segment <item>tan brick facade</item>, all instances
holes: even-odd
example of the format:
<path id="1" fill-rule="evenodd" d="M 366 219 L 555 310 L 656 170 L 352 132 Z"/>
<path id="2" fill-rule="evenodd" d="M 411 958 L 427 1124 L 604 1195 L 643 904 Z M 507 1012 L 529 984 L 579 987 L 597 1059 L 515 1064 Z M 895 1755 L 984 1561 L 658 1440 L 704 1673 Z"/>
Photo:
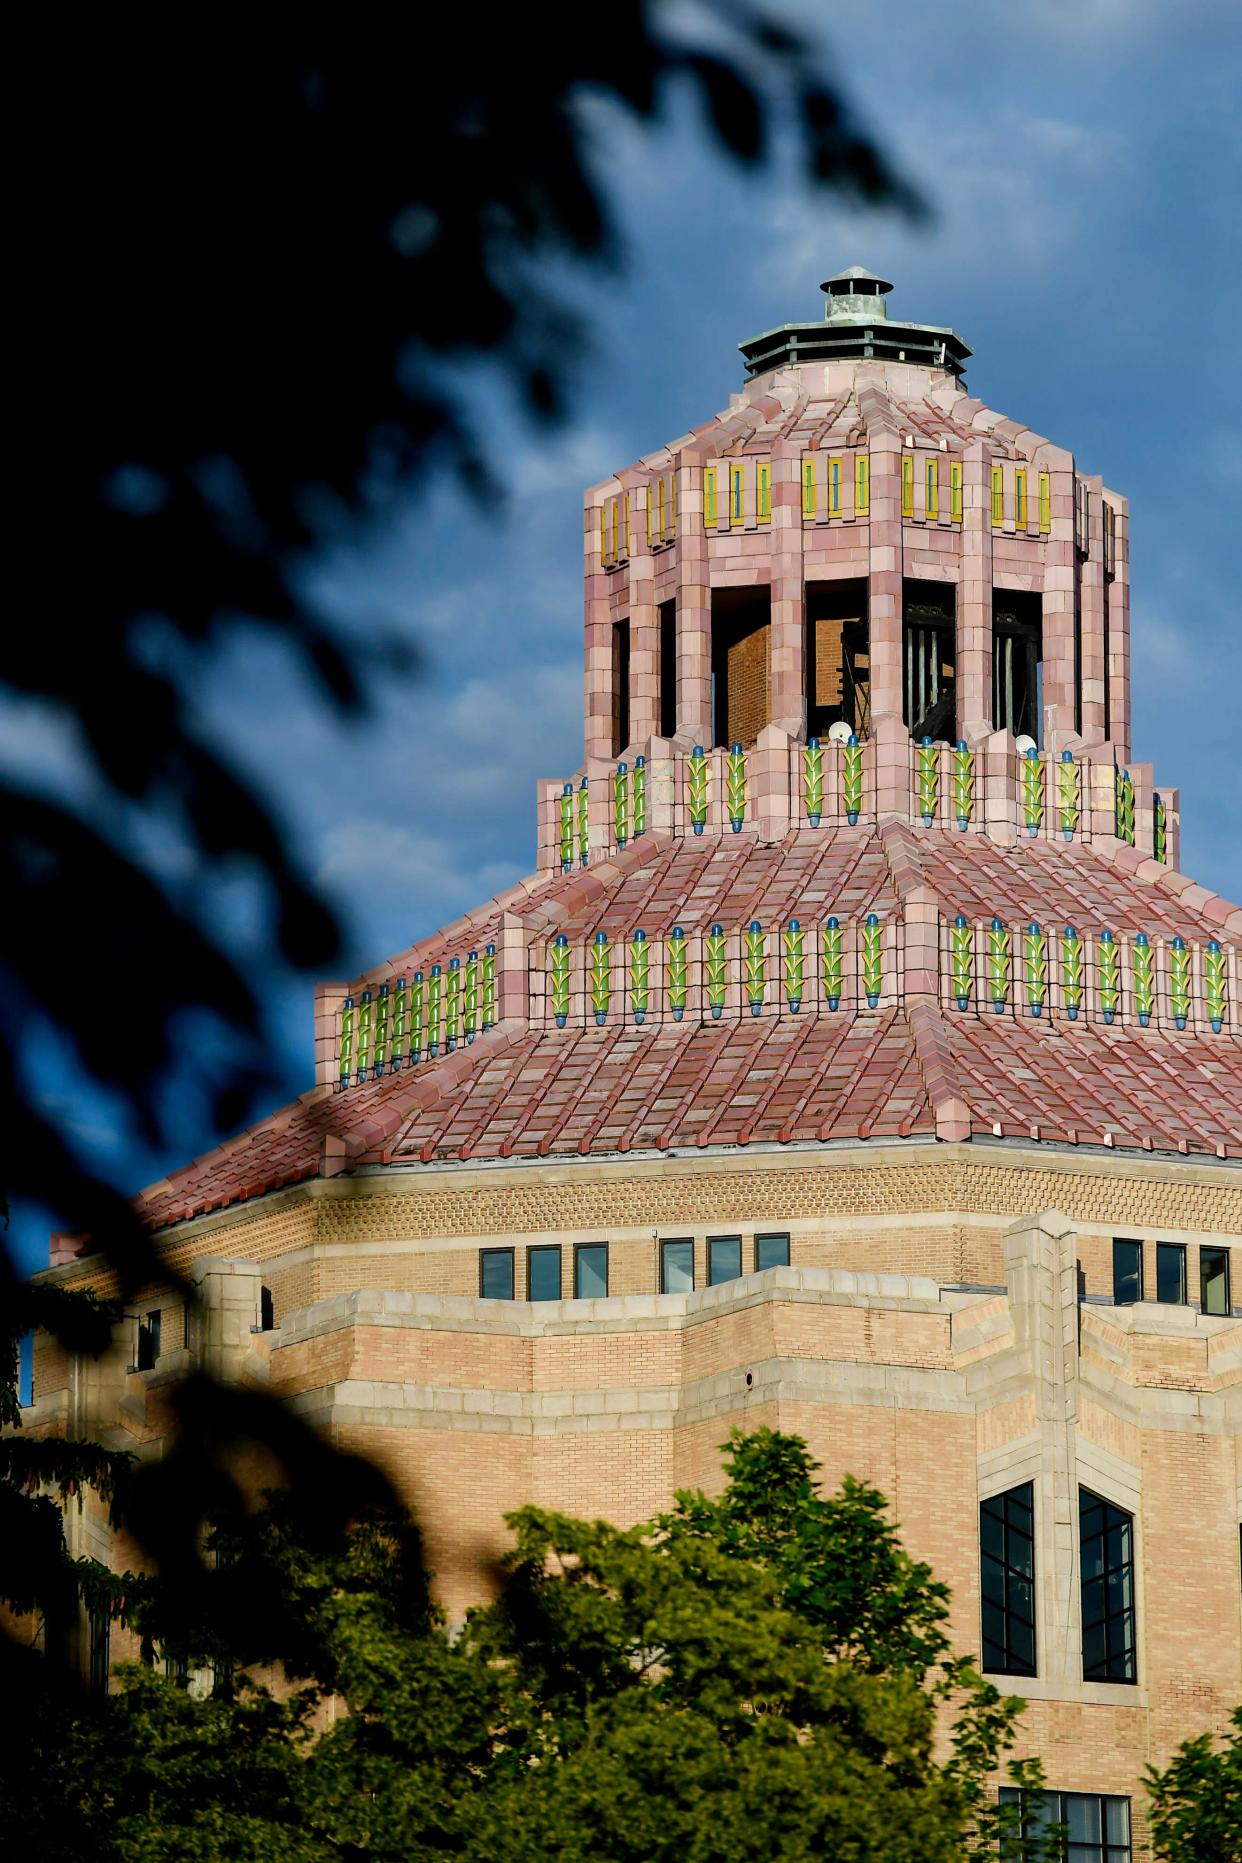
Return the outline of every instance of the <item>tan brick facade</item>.
<path id="1" fill-rule="evenodd" d="M 1242 1689 L 1238 1570 L 1240 1323 L 1183 1307 L 1110 1305 L 1112 1236 L 1182 1243 L 1193 1290 L 1197 1248 L 1226 1241 L 1242 1276 L 1242 1187 L 1233 1168 L 1009 1148 L 917 1144 L 778 1154 L 370 1173 L 276 1194 L 232 1216 L 183 1225 L 164 1242 L 170 1263 L 193 1269 L 201 1294 L 184 1350 L 169 1308 L 161 1368 L 142 1375 L 103 1363 L 88 1401 L 115 1442 L 158 1440 L 175 1376 L 201 1358 L 226 1376 L 268 1385 L 342 1444 L 379 1460 L 419 1511 L 441 1594 L 454 1617 L 490 1588 L 506 1539 L 502 1515 L 525 1500 L 630 1524 L 668 1504 L 677 1486 L 720 1482 L 719 1447 L 730 1428 L 768 1423 L 804 1435 L 833 1485 L 847 1472 L 872 1481 L 888 1495 L 907 1546 L 953 1588 L 953 1632 L 962 1650 L 979 1651 L 979 1501 L 1024 1480 L 1036 1484 L 1039 1676 L 1000 1682 L 1031 1697 L 1023 1738 L 1060 1789 L 1125 1792 L 1140 1812 L 1139 1774 L 1189 1734 L 1222 1725 Z M 1135 1685 L 1082 1681 L 1074 1509 L 1080 1485 L 1133 1513 L 1138 1552 L 1139 1658 Z M 525 1303 L 525 1247 L 559 1242 L 567 1297 L 575 1242 L 609 1243 L 609 1298 Z M 91 1427 L 81 1392 L 71 1426 L 65 1361 L 49 1348 L 36 1355 L 36 1414 L 50 1428 Z M 695 1293 L 659 1294 L 659 1240 L 674 1234 L 695 1238 Z M 514 1247 L 516 1302 L 479 1299 L 480 1248 Z M 742 1234 L 744 1278 L 707 1288 L 707 1238 Z M 753 1236 L 787 1232 L 791 1266 L 753 1275 Z M 90 1261 L 56 1271 L 62 1280 L 106 1285 Z M 262 1285 L 273 1294 L 276 1330 L 258 1332 Z"/>

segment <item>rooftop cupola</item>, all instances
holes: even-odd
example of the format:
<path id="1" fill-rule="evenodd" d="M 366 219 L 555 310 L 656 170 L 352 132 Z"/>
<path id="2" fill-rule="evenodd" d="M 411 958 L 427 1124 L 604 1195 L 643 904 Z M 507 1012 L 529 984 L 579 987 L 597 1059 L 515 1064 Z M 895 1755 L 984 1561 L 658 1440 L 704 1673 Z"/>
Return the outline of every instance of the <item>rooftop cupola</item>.
<path id="1" fill-rule="evenodd" d="M 827 298 L 823 322 L 780 325 L 740 344 L 748 374 L 753 377 L 785 365 L 818 363 L 832 359 L 855 360 L 885 359 L 935 369 L 958 379 L 972 350 L 951 328 L 891 320 L 885 299 L 894 286 L 864 266 L 853 265 L 825 280 L 821 286 Z"/>

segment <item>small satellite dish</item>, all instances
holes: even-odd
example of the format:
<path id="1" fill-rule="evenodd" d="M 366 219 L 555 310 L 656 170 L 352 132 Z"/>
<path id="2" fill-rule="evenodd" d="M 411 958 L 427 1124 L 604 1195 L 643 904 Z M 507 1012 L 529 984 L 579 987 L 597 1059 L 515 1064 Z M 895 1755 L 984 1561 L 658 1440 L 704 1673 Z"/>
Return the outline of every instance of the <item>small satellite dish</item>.
<path id="1" fill-rule="evenodd" d="M 1025 734 L 1016 737 L 1016 748 L 1019 755 L 1025 757 L 1030 751 L 1037 751 L 1038 747 L 1035 739 L 1029 735 Z"/>
<path id="2" fill-rule="evenodd" d="M 837 721 L 829 727 L 828 737 L 831 742 L 845 744 L 853 734 L 850 725 L 844 721 Z"/>

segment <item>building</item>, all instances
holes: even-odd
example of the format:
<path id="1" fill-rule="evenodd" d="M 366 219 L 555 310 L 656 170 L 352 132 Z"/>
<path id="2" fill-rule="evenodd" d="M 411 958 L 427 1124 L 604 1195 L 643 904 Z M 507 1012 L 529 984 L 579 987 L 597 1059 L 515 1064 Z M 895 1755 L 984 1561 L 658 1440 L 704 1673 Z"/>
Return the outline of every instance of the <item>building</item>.
<path id="1" fill-rule="evenodd" d="M 1127 504 L 1061 449 L 966 392 L 967 347 L 953 331 L 889 318 L 886 282 L 855 267 L 826 282 L 826 317 L 743 343 L 747 379 L 725 412 L 588 491 L 585 503 L 585 764 L 538 790 L 538 871 L 508 892 L 359 978 L 318 990 L 315 1084 L 293 1105 L 144 1192 L 140 1204 L 169 1262 L 199 1283 L 192 1323 L 155 1288 L 138 1305 L 111 1359 L 71 1368 L 46 1344 L 37 1351 L 32 1425 L 157 1445 L 168 1388 L 194 1364 L 267 1386 L 342 1442 L 384 1462 L 419 1509 L 449 1611 L 464 1609 L 504 1540 L 501 1513 L 526 1500 L 630 1523 L 667 1503 L 676 1485 L 715 1482 L 727 1429 L 769 1423 L 804 1435 L 832 1483 L 852 1471 L 889 1495 L 907 1546 L 952 1585 L 958 1644 L 1030 1701 L 1026 1737 L 1088 1839 L 1078 1856 L 1116 1863 L 1143 1850 L 1140 1774 L 1191 1733 L 1222 1728 L 1242 1689 L 1239 1540 L 1242 1217 L 1242 914 L 1178 871 L 1179 796 L 1131 752 Z M 70 1284 L 103 1285 L 100 1263 L 69 1252 L 50 1271 Z"/>

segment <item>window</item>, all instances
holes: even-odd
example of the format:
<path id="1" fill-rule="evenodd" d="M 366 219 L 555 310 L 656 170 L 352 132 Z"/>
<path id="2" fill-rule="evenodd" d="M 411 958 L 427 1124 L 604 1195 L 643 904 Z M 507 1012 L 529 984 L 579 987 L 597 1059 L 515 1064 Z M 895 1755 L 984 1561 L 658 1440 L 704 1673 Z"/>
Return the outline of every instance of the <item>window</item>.
<path id="1" fill-rule="evenodd" d="M 561 1248 L 555 1245 L 539 1245 L 528 1248 L 526 1257 L 527 1273 L 527 1299 L 531 1301 L 557 1300 L 561 1299 Z"/>
<path id="2" fill-rule="evenodd" d="M 1085 1680 L 1132 1683 L 1136 1681 L 1133 1516 L 1083 1487 L 1080 1491 L 1080 1547 L 1082 1607 L 1083 1673 Z"/>
<path id="3" fill-rule="evenodd" d="M 717 469 L 713 467 L 704 468 L 703 479 L 704 521 L 706 526 L 714 528 L 717 524 Z"/>
<path id="4" fill-rule="evenodd" d="M 993 465 L 991 469 L 990 486 L 991 524 L 996 527 L 1003 524 L 1004 516 L 1003 493 L 1003 468 L 999 465 Z"/>
<path id="5" fill-rule="evenodd" d="M 612 672 L 613 686 L 613 757 L 620 756 L 628 745 L 630 737 L 630 684 L 631 650 L 630 624 L 628 618 L 613 624 Z"/>
<path id="6" fill-rule="evenodd" d="M 137 1370 L 151 1370 L 160 1356 L 161 1332 L 161 1312 L 157 1310 L 148 1313 L 145 1320 L 140 1321 L 138 1331 Z"/>
<path id="7" fill-rule="evenodd" d="M 903 516 L 912 516 L 913 511 L 914 461 L 911 453 L 902 454 L 900 465 L 900 486 L 901 512 Z"/>
<path id="8" fill-rule="evenodd" d="M 608 1296 L 608 1253 L 607 1244 L 576 1244 L 574 1258 L 574 1297 L 578 1299 L 600 1298 Z"/>
<path id="9" fill-rule="evenodd" d="M 1015 527 L 1024 531 L 1028 526 L 1027 481 L 1026 470 L 1016 469 L 1014 478 Z"/>
<path id="10" fill-rule="evenodd" d="M 742 1271 L 742 1238 L 738 1237 L 714 1237 L 708 1239 L 708 1285 L 712 1286 L 740 1278 Z"/>
<path id="11" fill-rule="evenodd" d="M 1041 533 L 1047 534 L 1051 527 L 1051 501 L 1050 474 L 1042 471 L 1038 476 L 1038 526 Z"/>
<path id="12" fill-rule="evenodd" d="M 813 520 L 815 516 L 815 462 L 808 459 L 802 462 L 802 514 L 804 519 Z"/>
<path id="13" fill-rule="evenodd" d="M 262 1286 L 260 1292 L 260 1330 L 264 1332 L 273 1330 L 275 1325 L 273 1297 L 270 1288 Z"/>
<path id="14" fill-rule="evenodd" d="M 188 1688 L 189 1678 L 189 1666 L 188 1657 L 184 1651 L 178 1652 L 166 1652 L 164 1656 L 164 1670 L 166 1677 L 178 1687 L 184 1689 Z"/>
<path id="15" fill-rule="evenodd" d="M 480 1251 L 480 1293 L 482 1298 L 510 1300 L 514 1299 L 514 1250 L 510 1248 L 498 1249 L 485 1249 Z"/>
<path id="16" fill-rule="evenodd" d="M 788 1266 L 790 1261 L 790 1240 L 788 1234 L 769 1234 L 767 1235 L 756 1235 L 754 1244 L 755 1256 L 755 1272 L 761 1272 L 769 1268 Z"/>
<path id="17" fill-rule="evenodd" d="M 91 1608 L 89 1618 L 89 1685 L 92 1695 L 103 1695 L 107 1693 L 110 1668 L 110 1614 L 106 1605 L 96 1605 Z"/>
<path id="18" fill-rule="evenodd" d="M 1022 1808 L 1022 1837 L 1029 1839 L 1054 1826 L 1063 1826 L 1066 1833 L 1066 1863 L 1132 1863 L 1130 1824 L 1130 1806 L 1128 1798 L 1093 1794 L 1050 1792 L 1029 1795 L 1009 1786 L 999 1790 L 1000 1803 L 1019 1803 Z"/>
<path id="19" fill-rule="evenodd" d="M 842 509 L 842 462 L 840 458 L 830 458 L 828 465 L 828 508 L 830 517 L 840 517 Z"/>
<path id="20" fill-rule="evenodd" d="M 729 466 L 729 521 L 732 526 L 744 523 L 744 466 L 739 463 Z"/>
<path id="21" fill-rule="evenodd" d="M 1199 1251 L 1201 1307 L 1203 1314 L 1227 1316 L 1231 1313 L 1231 1305 L 1228 1249 L 1222 1246 L 1204 1246 Z"/>
<path id="22" fill-rule="evenodd" d="M 679 1294 L 692 1291 L 694 1287 L 694 1245 L 692 1239 L 678 1238 L 661 1241 L 661 1292 Z"/>
<path id="23" fill-rule="evenodd" d="M 756 518 L 759 523 L 768 523 L 771 518 L 771 468 L 769 463 L 760 463 L 756 469 Z"/>
<path id="24" fill-rule="evenodd" d="M 928 520 L 936 520 L 939 515 L 939 461 L 933 458 L 928 460 L 925 465 L 925 514 Z"/>
<path id="25" fill-rule="evenodd" d="M 983 1669 L 990 1672 L 1027 1676 L 1036 1675 L 1033 1513 L 1033 1483 L 1028 1482 L 980 1503 L 980 1526 Z"/>
<path id="26" fill-rule="evenodd" d="M 1173 1304 L 1186 1304 L 1187 1298 L 1186 1250 L 1184 1245 L 1158 1242 L 1156 1253 L 1156 1298 L 1158 1302 Z"/>
<path id="27" fill-rule="evenodd" d="M 963 470 L 961 461 L 954 460 L 950 462 L 949 477 L 949 516 L 951 522 L 961 522 L 963 515 Z"/>
<path id="28" fill-rule="evenodd" d="M 1113 1297 L 1115 1305 L 1130 1304 L 1143 1300 L 1143 1256 L 1142 1243 L 1138 1240 L 1116 1237 L 1113 1242 Z"/>
<path id="29" fill-rule="evenodd" d="M 855 496 L 854 507 L 856 515 L 867 515 L 869 511 L 869 454 L 860 454 L 855 456 Z"/>
<path id="30" fill-rule="evenodd" d="M 675 598 L 659 604 L 660 647 L 659 690 L 659 733 L 666 738 L 674 736 L 677 729 L 677 635 Z"/>

